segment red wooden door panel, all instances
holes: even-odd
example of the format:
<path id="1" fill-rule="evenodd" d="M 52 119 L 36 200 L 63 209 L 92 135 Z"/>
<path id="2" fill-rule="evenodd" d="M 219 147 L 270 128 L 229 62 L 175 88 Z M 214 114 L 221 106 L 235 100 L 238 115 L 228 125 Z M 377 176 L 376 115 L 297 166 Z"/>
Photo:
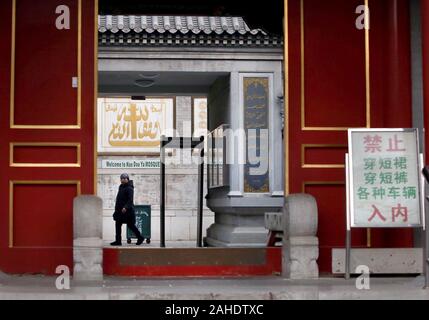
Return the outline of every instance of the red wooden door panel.
<path id="1" fill-rule="evenodd" d="M 411 113 L 410 52 L 408 1 L 374 0 L 288 0 L 288 59 L 288 68 L 289 152 L 288 184 L 290 193 L 306 192 L 316 197 L 319 207 L 319 227 L 320 253 L 319 264 L 321 272 L 331 272 L 331 250 L 345 246 L 345 189 L 344 156 L 347 151 L 347 129 L 354 127 L 408 127 L 412 126 Z M 412 232 L 408 230 L 374 230 L 369 233 L 364 229 L 353 230 L 353 246 L 358 247 L 398 247 L 412 246 Z M 369 3 L 371 18 L 370 31 L 356 29 L 356 7 Z"/>
<path id="2" fill-rule="evenodd" d="M 72 200 L 78 194 L 94 194 L 94 118 L 96 87 L 96 16 L 98 12 L 96 0 L 8 0 L 0 2 L 0 34 L 2 40 L 0 46 L 0 134 L 2 138 L 0 144 L 0 192 L 2 196 L 0 203 L 0 270 L 12 273 L 33 273 L 54 274 L 57 265 L 68 265 L 72 270 L 73 218 Z M 55 12 L 60 5 L 70 12 L 70 29 L 57 29 L 56 20 L 62 13 Z M 78 86 L 73 86 L 73 78 L 78 78 Z"/>

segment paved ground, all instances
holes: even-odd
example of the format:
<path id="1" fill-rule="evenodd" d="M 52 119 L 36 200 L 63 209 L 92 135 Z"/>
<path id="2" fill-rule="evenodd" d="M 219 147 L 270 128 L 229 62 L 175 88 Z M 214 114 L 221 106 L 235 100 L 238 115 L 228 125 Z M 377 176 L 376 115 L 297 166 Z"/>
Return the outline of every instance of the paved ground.
<path id="1" fill-rule="evenodd" d="M 139 299 L 151 300 L 155 299 L 188 300 L 227 300 L 231 299 L 246 300 L 298 299 L 323 300 L 364 299 L 374 300 L 387 299 L 419 299 L 429 300 L 429 290 L 422 289 L 424 285 L 424 277 L 396 278 L 372 278 L 370 284 L 371 290 L 358 290 L 355 285 L 356 279 L 347 281 L 340 278 L 324 278 L 312 281 L 292 281 L 276 277 L 261 278 L 185 279 L 172 278 L 152 279 L 141 279 L 110 277 L 99 283 L 85 284 L 71 282 L 70 290 L 56 290 L 54 277 L 28 276 L 8 276 L 0 273 L 0 300 L 7 299 L 132 299 Z"/>

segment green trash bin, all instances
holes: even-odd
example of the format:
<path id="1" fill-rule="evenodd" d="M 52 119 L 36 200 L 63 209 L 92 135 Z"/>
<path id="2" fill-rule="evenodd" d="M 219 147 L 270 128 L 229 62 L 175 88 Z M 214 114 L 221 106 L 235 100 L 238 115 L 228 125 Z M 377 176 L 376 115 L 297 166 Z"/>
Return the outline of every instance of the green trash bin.
<path id="1" fill-rule="evenodd" d="M 147 244 L 149 244 L 151 240 L 151 206 L 149 205 L 135 205 L 136 225 L 136 226 L 141 233 Z M 128 228 L 127 229 L 127 243 L 131 244 L 131 239 L 136 238 L 133 232 Z"/>

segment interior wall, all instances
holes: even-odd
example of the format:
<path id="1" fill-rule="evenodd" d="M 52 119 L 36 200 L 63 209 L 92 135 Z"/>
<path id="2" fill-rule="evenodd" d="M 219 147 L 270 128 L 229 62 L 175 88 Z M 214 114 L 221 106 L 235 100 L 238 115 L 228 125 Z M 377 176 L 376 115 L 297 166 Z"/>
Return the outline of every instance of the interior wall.
<path id="1" fill-rule="evenodd" d="M 167 159 L 166 174 L 166 241 L 196 241 L 197 233 L 197 190 L 198 176 L 197 165 L 192 165 L 185 164 L 179 165 L 172 163 L 173 159 Z M 98 194 L 103 200 L 103 238 L 106 242 L 114 239 L 115 228 L 112 216 L 114 210 L 115 200 L 120 181 L 119 176 L 125 170 L 117 169 L 101 169 L 102 160 L 130 160 L 159 159 L 159 155 L 138 156 L 132 155 L 103 155 L 98 157 Z M 135 197 L 134 201 L 136 205 L 151 205 L 152 216 L 151 223 L 152 240 L 156 241 L 160 240 L 160 169 L 127 169 L 126 171 L 134 181 L 135 189 Z M 175 126 L 180 136 L 189 136 L 191 132 L 192 104 L 193 100 L 191 96 L 177 96 L 175 110 Z M 205 237 L 205 230 L 214 222 L 214 215 L 204 204 L 204 220 L 203 233 Z M 122 227 L 122 238 L 126 240 L 126 226 Z M 190 157 L 189 149 L 186 157 Z M 178 157 L 178 150 L 174 153 Z"/>
<path id="2" fill-rule="evenodd" d="M 230 76 L 225 76 L 223 77 L 219 77 L 211 87 L 209 92 L 208 99 L 208 121 L 209 131 L 213 131 L 218 127 L 223 124 L 230 124 Z"/>

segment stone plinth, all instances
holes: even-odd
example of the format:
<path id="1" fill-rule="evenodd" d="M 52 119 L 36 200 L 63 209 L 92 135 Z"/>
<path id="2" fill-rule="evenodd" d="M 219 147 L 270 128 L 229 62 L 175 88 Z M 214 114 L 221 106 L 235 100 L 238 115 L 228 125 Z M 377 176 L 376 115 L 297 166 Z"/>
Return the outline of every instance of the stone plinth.
<path id="1" fill-rule="evenodd" d="M 102 266 L 103 260 L 103 243 L 102 239 L 98 238 L 82 238 L 74 240 L 74 249 L 73 254 L 74 264 L 73 279 L 77 281 L 99 281 L 103 280 L 103 270 Z"/>
<path id="2" fill-rule="evenodd" d="M 102 200 L 94 196 L 79 196 L 74 199 L 74 205 L 73 214 L 74 226 L 73 258 L 74 262 L 73 279 L 77 281 L 99 281 L 103 280 L 103 270 L 102 266 L 103 260 L 102 222 Z"/>
<path id="3" fill-rule="evenodd" d="M 283 213 L 281 212 L 271 212 L 269 213 L 265 213 L 265 228 L 271 231 L 282 232 L 284 227 L 283 220 Z"/>
<path id="4" fill-rule="evenodd" d="M 318 216 L 317 204 L 315 198 L 309 195 L 303 194 L 297 194 L 286 197 L 283 215 L 284 235 L 282 259 L 282 276 L 292 279 L 311 279 L 318 278 L 319 272 L 317 262 L 319 254 L 319 244 L 317 236 Z"/>
<path id="5" fill-rule="evenodd" d="M 222 213 L 218 213 L 215 217 L 215 224 L 211 225 L 207 232 L 206 242 L 209 246 L 218 247 L 265 247 L 267 240 L 267 231 L 264 227 L 263 213 L 259 214 L 245 215 L 246 214 Z"/>
<path id="6" fill-rule="evenodd" d="M 371 274 L 419 274 L 424 272 L 424 265 L 423 252 L 422 248 L 366 248 L 364 249 L 352 249 L 351 252 L 350 270 L 352 274 L 354 274 L 358 266 L 367 266 L 369 269 Z M 346 249 L 332 249 L 332 274 L 345 274 L 345 265 Z"/>

